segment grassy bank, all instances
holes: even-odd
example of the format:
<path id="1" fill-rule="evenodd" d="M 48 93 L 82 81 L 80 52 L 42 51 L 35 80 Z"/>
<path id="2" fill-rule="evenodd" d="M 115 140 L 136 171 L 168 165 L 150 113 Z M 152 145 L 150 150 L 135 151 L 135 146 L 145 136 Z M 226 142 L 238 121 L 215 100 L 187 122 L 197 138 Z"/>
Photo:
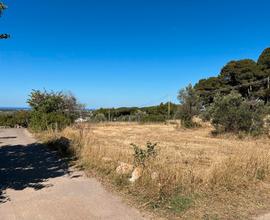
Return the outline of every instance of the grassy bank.
<path id="1" fill-rule="evenodd" d="M 87 170 L 93 172 L 117 189 L 133 198 L 140 207 L 156 211 L 172 219 L 176 218 L 185 219 L 248 219 L 260 212 L 270 209 L 270 183 L 270 146 L 268 138 L 246 138 L 242 140 L 233 136 L 219 137 L 212 137 L 210 133 L 212 128 L 207 125 L 191 130 L 185 130 L 174 124 L 160 124 L 142 125 L 134 123 L 110 123 L 105 124 L 87 124 L 74 127 L 70 127 L 59 133 L 48 132 L 40 135 L 43 140 L 64 153 L 76 154 L 80 164 Z M 133 165 L 134 161 L 134 150 L 130 144 L 132 143 L 143 147 L 149 141 L 157 144 L 157 156 L 147 159 L 143 168 L 141 177 L 133 184 L 129 180 L 131 173 L 125 174 L 117 174 L 116 169 L 121 161 Z"/>

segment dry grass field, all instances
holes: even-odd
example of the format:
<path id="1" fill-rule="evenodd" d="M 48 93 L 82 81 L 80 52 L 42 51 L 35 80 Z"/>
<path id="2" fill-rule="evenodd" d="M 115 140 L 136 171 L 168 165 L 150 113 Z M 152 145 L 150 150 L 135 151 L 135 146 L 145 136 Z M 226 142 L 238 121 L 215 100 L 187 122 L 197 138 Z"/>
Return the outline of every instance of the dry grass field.
<path id="1" fill-rule="evenodd" d="M 42 136 L 53 141 L 62 136 L 71 140 L 71 148 L 77 155 L 81 164 L 86 170 L 93 171 L 101 178 L 134 200 L 139 207 L 155 211 L 161 215 L 171 219 L 250 219 L 256 215 L 270 210 L 270 142 L 268 137 L 240 139 L 232 135 L 217 137 L 211 136 L 212 127 L 206 124 L 196 129 L 181 129 L 177 123 L 158 124 L 115 123 L 103 123 L 99 124 L 85 124 L 68 128 L 60 133 L 50 133 Z M 120 161 L 133 165 L 134 158 L 131 143 L 144 147 L 147 142 L 157 143 L 157 157 L 148 160 L 143 170 L 141 178 L 134 183 L 127 181 L 131 174 L 118 175 L 115 171 Z"/>

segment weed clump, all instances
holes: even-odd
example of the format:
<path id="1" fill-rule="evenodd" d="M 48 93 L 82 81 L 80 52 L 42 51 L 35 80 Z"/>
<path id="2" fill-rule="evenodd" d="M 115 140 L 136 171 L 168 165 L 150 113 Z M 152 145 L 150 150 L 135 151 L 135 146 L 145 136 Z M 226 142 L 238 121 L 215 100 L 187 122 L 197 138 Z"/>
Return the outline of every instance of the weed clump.
<path id="1" fill-rule="evenodd" d="M 155 143 L 147 142 L 146 147 L 146 149 L 141 148 L 138 146 L 134 144 L 131 144 L 134 150 L 134 155 L 133 153 L 134 159 L 134 165 L 137 166 L 141 166 L 145 167 L 146 165 L 147 160 L 151 160 L 149 159 L 154 158 L 157 156 L 157 151 L 156 149 L 157 143 Z"/>

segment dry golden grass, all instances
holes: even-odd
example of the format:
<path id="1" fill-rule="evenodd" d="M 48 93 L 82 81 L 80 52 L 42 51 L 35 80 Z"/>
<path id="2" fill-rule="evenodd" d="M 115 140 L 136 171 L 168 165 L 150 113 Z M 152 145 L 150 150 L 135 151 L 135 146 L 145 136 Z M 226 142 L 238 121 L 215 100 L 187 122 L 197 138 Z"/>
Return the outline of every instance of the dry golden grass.
<path id="1" fill-rule="evenodd" d="M 186 219 L 248 219 L 255 214 L 270 209 L 270 142 L 268 138 L 246 138 L 241 140 L 231 135 L 216 137 L 211 136 L 211 126 L 205 124 L 200 128 L 189 130 L 181 129 L 176 123 L 143 125 L 134 123 L 106 123 L 104 124 L 86 124 L 66 129 L 59 134 L 54 134 L 54 137 L 64 136 L 72 140 L 72 146 L 86 169 L 94 170 L 103 178 L 112 183 L 124 192 L 134 197 L 137 202 L 141 203 L 143 207 L 149 207 L 160 211 L 171 219 L 177 218 Z M 133 164 L 133 149 L 129 144 L 133 143 L 142 146 L 149 142 L 158 143 L 158 156 L 147 163 L 142 176 L 135 184 L 130 184 L 126 175 L 120 176 L 114 173 L 119 161 Z M 151 176 L 154 172 L 158 174 L 158 178 L 152 180 Z"/>

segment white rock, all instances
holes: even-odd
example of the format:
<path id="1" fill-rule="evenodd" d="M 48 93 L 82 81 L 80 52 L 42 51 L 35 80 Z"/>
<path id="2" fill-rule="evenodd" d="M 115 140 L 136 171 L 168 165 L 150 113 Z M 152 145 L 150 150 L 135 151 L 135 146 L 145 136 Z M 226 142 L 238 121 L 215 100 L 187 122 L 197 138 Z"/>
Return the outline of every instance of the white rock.
<path id="1" fill-rule="evenodd" d="M 128 180 L 133 183 L 139 179 L 142 175 L 142 173 L 143 169 L 140 167 L 136 167 L 132 173 L 132 177 Z"/>
<path id="2" fill-rule="evenodd" d="M 158 179 L 159 175 L 157 172 L 153 172 L 151 175 L 151 179 L 154 180 Z"/>
<path id="3" fill-rule="evenodd" d="M 120 162 L 120 164 L 116 169 L 116 173 L 121 175 L 123 174 L 127 174 L 131 173 L 133 169 L 133 165 L 122 162 Z"/>

